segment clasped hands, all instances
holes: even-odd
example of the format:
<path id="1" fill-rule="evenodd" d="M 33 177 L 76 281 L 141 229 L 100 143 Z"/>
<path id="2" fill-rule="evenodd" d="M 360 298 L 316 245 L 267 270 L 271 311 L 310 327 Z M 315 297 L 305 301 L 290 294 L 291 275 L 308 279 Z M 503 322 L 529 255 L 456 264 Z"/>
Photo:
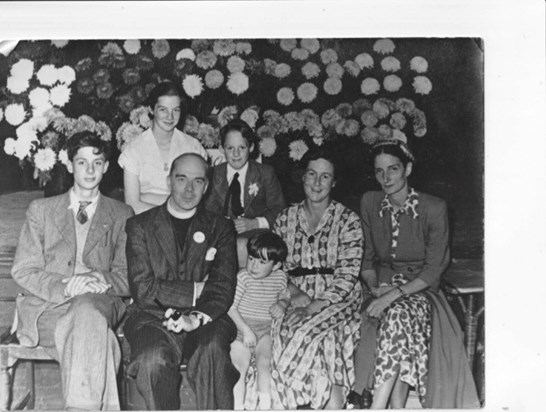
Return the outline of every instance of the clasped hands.
<path id="1" fill-rule="evenodd" d="M 378 287 L 370 287 L 371 294 L 375 297 L 367 307 L 366 312 L 367 316 L 374 318 L 379 318 L 385 309 L 387 309 L 396 298 L 396 297 L 393 298 L 389 292 L 395 288 L 395 286 L 384 284 L 382 284 Z"/>
<path id="2" fill-rule="evenodd" d="M 62 279 L 62 283 L 66 285 L 64 291 L 65 296 L 72 297 L 89 293 L 104 294 L 107 290 L 111 288 L 111 284 L 107 283 L 103 274 L 97 271 L 91 271 L 85 273 L 79 274 L 66 278 Z"/>
<path id="3" fill-rule="evenodd" d="M 173 319 L 172 316 L 176 310 L 172 308 L 169 308 L 165 311 L 163 324 L 167 330 L 179 333 L 183 331 L 190 332 L 198 328 L 201 324 L 201 320 L 194 314 L 184 315 L 183 313 L 178 319 Z M 195 289 L 196 299 L 200 297 L 203 292 L 206 282 L 208 279 L 208 275 L 200 282 L 195 282 Z"/>

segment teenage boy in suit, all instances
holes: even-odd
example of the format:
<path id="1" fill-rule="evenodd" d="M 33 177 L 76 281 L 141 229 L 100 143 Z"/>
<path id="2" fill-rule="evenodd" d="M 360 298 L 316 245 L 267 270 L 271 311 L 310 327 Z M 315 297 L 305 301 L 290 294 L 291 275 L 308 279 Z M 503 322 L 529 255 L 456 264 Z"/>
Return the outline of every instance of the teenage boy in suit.
<path id="1" fill-rule="evenodd" d="M 68 171 L 74 175 L 74 186 L 62 195 L 33 201 L 28 209 L 26 219 L 21 232 L 12 270 L 12 278 L 27 291 L 17 299 L 18 326 L 17 335 L 21 344 L 29 347 L 40 345 L 48 348 L 61 367 L 64 408 L 70 410 L 120 410 L 116 377 L 121 357 L 118 343 L 113 330 L 125 312 L 125 305 L 121 297 L 129 296 L 125 250 L 126 239 L 125 222 L 133 213 L 131 207 L 100 194 L 99 185 L 108 167 L 108 143 L 92 132 L 79 132 L 67 141 Z"/>

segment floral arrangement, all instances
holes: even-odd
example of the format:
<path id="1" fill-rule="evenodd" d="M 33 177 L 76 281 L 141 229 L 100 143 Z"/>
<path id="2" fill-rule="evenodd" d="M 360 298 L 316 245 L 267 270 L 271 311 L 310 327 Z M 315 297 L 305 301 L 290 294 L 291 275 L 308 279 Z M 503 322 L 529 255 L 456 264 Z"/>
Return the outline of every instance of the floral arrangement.
<path id="1" fill-rule="evenodd" d="M 207 150 L 219 147 L 219 128 L 234 118 L 241 118 L 254 128 L 259 138 L 259 151 L 265 161 L 274 165 L 279 173 L 288 175 L 308 149 L 328 143 L 345 149 L 341 156 L 352 157 L 355 146 L 368 147 L 379 139 L 419 139 L 427 134 L 426 97 L 433 91 L 429 63 L 424 57 L 402 50 L 399 54 L 395 41 L 388 39 L 304 39 L 263 39 L 129 40 L 25 42 L 24 47 L 18 46 L 10 56 L 10 74 L 7 79 L 5 98 L 0 100 L 0 122 L 5 121 L 15 128 L 16 138 L 5 139 L 4 151 L 34 165 L 41 182 L 46 181 L 52 160 L 60 161 L 62 146 L 69 131 L 61 130 L 54 120 L 62 107 L 67 119 L 100 119 L 100 128 L 115 130 L 117 147 L 119 151 L 151 125 L 150 110 L 145 103 L 149 93 L 160 81 L 169 80 L 177 82 L 187 96 L 189 114 L 182 130 L 198 139 Z M 52 133 L 60 133 L 57 140 L 51 138 Z"/>

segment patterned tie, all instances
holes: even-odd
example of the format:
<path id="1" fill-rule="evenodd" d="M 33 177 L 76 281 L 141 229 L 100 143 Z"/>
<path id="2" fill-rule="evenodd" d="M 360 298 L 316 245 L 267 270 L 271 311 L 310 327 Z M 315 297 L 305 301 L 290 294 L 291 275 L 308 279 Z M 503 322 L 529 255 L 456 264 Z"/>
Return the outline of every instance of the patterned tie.
<path id="1" fill-rule="evenodd" d="M 232 212 L 235 217 L 239 217 L 243 214 L 244 210 L 241 204 L 240 196 L 241 194 L 241 188 L 240 183 L 238 179 L 240 173 L 235 173 L 229 188 L 231 207 Z"/>
<path id="2" fill-rule="evenodd" d="M 85 210 L 87 206 L 92 203 L 89 201 L 79 201 L 80 205 L 76 216 L 77 221 L 81 224 L 85 224 L 87 222 L 88 218 L 87 212 Z"/>

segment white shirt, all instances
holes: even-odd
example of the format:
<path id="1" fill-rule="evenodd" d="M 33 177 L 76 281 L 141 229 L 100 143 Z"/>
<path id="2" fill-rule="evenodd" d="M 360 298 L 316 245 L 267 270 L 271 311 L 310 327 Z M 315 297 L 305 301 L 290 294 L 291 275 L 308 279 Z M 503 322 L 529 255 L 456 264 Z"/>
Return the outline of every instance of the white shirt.
<path id="1" fill-rule="evenodd" d="M 231 185 L 233 178 L 235 173 L 240 173 L 238 178 L 241 188 L 240 201 L 244 209 L 245 204 L 244 204 L 246 176 L 248 169 L 248 161 L 242 168 L 238 170 L 234 169 L 231 165 L 227 164 L 227 177 L 228 185 Z M 257 217 L 259 228 L 268 229 L 269 227 L 269 223 L 265 217 Z"/>
<path id="2" fill-rule="evenodd" d="M 80 206 L 79 202 L 83 200 L 78 197 L 72 188 L 69 193 L 70 200 L 70 204 L 68 208 L 72 210 L 76 216 Z M 87 212 L 88 220 L 91 221 L 97 208 L 98 200 L 100 193 L 98 193 L 94 198 L 89 201 L 91 202 L 85 209 L 86 214 Z M 88 201 L 90 200 L 85 200 Z"/>

